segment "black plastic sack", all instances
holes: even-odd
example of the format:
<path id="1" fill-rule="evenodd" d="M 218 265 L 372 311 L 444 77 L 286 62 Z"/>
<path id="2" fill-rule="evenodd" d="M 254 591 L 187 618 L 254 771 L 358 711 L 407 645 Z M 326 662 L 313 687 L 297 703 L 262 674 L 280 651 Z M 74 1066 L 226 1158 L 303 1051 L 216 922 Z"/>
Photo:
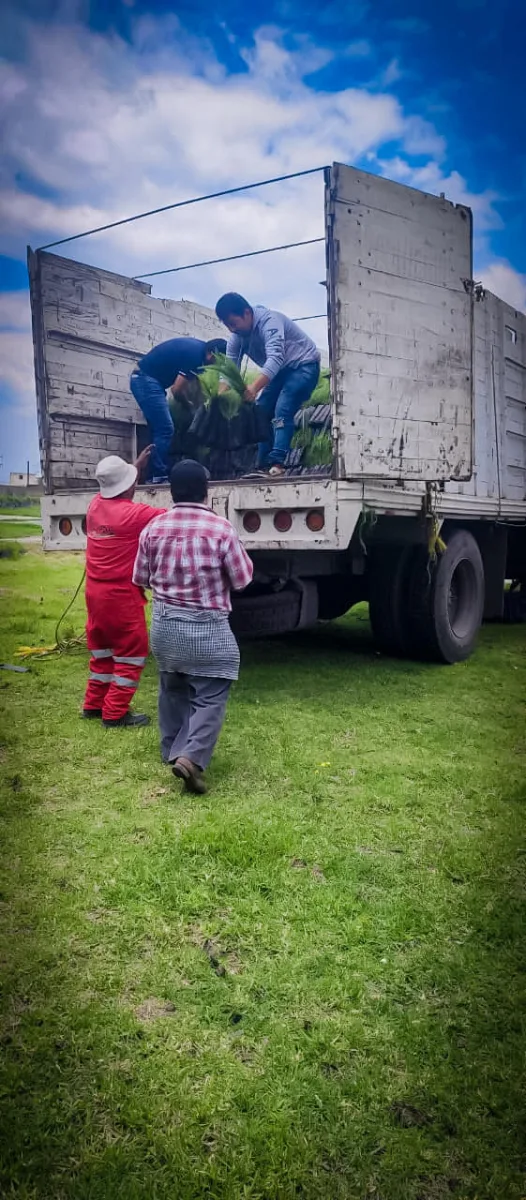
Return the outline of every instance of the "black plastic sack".
<path id="1" fill-rule="evenodd" d="M 242 402 L 238 412 L 233 418 L 229 419 L 222 414 L 216 398 L 213 398 L 208 407 L 204 407 L 197 412 L 190 427 L 190 432 L 200 444 L 208 446 L 212 451 L 240 449 L 244 447 L 255 445 L 260 441 L 265 441 L 271 438 L 271 427 L 267 414 L 256 405 L 250 402 Z"/>
<path id="2" fill-rule="evenodd" d="M 232 480 L 251 473 L 255 470 L 257 455 L 257 444 L 230 450 L 210 450 L 207 466 L 210 472 L 210 476 L 213 481 Z"/>

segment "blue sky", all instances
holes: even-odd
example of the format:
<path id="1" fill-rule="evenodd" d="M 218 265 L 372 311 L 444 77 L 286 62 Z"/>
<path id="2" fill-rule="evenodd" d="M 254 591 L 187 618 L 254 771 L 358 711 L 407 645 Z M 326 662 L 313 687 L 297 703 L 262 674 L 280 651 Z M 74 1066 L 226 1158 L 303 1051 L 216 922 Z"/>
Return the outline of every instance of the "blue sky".
<path id="1" fill-rule="evenodd" d="M 84 3 L 25 0 L 2 9 L 4 59 L 0 67 L 4 154 L 0 175 L 0 381 L 2 478 L 38 458 L 24 250 L 157 204 L 339 159 L 471 205 L 475 216 L 475 275 L 516 307 L 526 308 L 524 78 L 526 19 L 520 0 L 443 0 L 440 5 L 379 0 L 323 7 L 308 0 L 274 0 L 259 9 L 227 0 L 219 7 L 200 0 L 183 0 L 175 7 L 160 0 Z M 321 182 L 317 176 L 156 218 L 65 246 L 61 253 L 129 274 L 320 235 L 323 231 Z M 220 291 L 235 287 L 294 316 L 322 309 L 323 248 L 316 247 L 241 263 L 156 279 L 154 292 L 212 304 Z M 324 337 L 323 321 L 307 326 L 321 343 Z"/>

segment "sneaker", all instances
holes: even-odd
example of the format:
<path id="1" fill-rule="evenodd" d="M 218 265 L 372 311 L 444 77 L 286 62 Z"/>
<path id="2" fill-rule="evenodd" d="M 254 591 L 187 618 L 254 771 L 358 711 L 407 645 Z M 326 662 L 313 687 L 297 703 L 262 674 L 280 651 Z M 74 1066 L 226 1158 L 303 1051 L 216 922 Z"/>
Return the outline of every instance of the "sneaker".
<path id="1" fill-rule="evenodd" d="M 102 709 L 98 708 L 90 709 L 84 708 L 81 715 L 82 719 L 102 719 Z"/>
<path id="2" fill-rule="evenodd" d="M 145 714 L 128 712 L 123 716 L 116 719 L 111 719 L 103 718 L 103 724 L 105 728 L 122 727 L 128 728 L 135 727 L 142 727 L 150 725 L 150 717 Z"/>

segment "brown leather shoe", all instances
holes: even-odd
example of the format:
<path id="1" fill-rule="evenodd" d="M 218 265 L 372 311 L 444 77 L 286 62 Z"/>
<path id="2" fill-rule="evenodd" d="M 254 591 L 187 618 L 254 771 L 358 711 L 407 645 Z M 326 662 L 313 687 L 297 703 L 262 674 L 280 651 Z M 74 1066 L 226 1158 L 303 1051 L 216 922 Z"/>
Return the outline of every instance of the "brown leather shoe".
<path id="1" fill-rule="evenodd" d="M 199 767 L 186 757 L 182 756 L 177 758 L 171 770 L 176 778 L 183 779 L 185 790 L 197 794 L 205 794 L 207 791 L 207 786 L 203 777 L 203 773 Z"/>

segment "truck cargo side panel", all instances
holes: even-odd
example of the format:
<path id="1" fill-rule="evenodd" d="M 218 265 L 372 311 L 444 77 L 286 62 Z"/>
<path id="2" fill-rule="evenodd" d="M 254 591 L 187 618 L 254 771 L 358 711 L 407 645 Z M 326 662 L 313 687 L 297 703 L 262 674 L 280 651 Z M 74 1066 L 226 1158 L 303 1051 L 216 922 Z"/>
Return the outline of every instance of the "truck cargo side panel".
<path id="1" fill-rule="evenodd" d="M 129 390 L 129 376 L 138 358 L 160 342 L 174 336 L 193 336 L 207 339 L 225 333 L 211 311 L 196 305 L 151 297 L 148 284 L 43 252 L 29 253 L 28 259 L 33 320 L 41 460 L 47 493 L 93 486 L 94 468 L 104 454 L 115 453 L 129 459 L 136 456 L 136 427 L 146 423 Z"/>
<path id="2" fill-rule="evenodd" d="M 397 480 L 438 480 L 469 478 L 472 467 L 472 298 L 468 290 L 471 277 L 471 212 L 445 201 L 338 164 L 332 168 L 326 197 L 329 257 L 330 330 L 340 474 L 348 478 L 366 476 Z"/>
<path id="3" fill-rule="evenodd" d="M 474 468 L 472 480 L 464 483 L 453 481 L 446 485 L 446 494 L 470 496 L 479 501 L 489 498 L 501 504 L 526 500 L 526 316 L 489 292 L 474 307 Z"/>

